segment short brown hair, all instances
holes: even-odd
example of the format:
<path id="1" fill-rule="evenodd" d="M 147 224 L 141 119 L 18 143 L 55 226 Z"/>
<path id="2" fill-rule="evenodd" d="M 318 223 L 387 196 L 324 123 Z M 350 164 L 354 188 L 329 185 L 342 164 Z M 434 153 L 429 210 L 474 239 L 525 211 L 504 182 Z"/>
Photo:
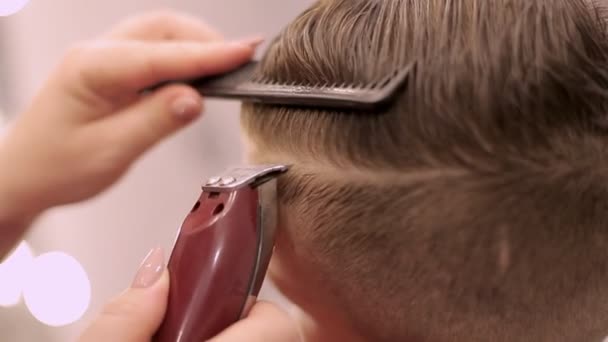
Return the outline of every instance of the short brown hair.
<path id="1" fill-rule="evenodd" d="M 366 113 L 244 104 L 242 122 L 245 130 L 262 152 L 257 159 L 293 163 L 293 168 L 281 182 L 281 203 L 295 216 L 297 243 L 307 250 L 312 262 L 363 334 L 376 341 L 402 341 L 414 337 L 422 340 L 511 341 L 576 341 L 597 339 L 608 333 L 608 178 L 607 170 L 608 37 L 600 6 L 585 0 L 320 0 L 291 23 L 270 48 L 262 62 L 260 73 L 279 82 L 310 84 L 342 83 L 359 84 L 368 82 L 398 66 L 416 61 L 417 67 L 403 93 L 387 111 Z"/>

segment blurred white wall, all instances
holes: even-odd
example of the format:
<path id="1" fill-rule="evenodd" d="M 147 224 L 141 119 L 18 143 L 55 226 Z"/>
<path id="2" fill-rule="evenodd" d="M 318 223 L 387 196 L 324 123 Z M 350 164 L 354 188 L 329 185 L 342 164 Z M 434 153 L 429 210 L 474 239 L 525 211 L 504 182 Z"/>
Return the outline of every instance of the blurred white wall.
<path id="1" fill-rule="evenodd" d="M 1 341 L 62 341 L 73 340 L 104 302 L 128 286 L 141 259 L 151 247 L 158 245 L 170 248 L 178 227 L 200 191 L 201 182 L 207 177 L 231 164 L 239 163 L 242 158 L 238 127 L 238 103 L 208 101 L 204 119 L 155 149 L 141 159 L 119 184 L 102 195 L 86 203 L 54 210 L 43 217 L 29 234 L 28 241 L 36 254 L 57 250 L 64 251 L 74 256 L 85 267 L 92 284 L 92 299 L 91 306 L 82 320 L 66 327 L 52 328 L 38 323 L 27 311 L 23 305 L 11 308 L 0 308 Z M 313 1 L 252 0 L 195 1 L 191 0 L 134 0 L 128 1 L 32 0 L 21 13 L 0 20 L 0 99 L 9 113 L 18 113 L 33 95 L 66 48 L 73 43 L 96 35 L 124 17 L 149 9 L 169 7 L 189 12 L 199 16 L 220 29 L 231 39 L 260 32 L 270 40 L 287 22 Z M 266 287 L 264 296 L 274 298 L 273 288 Z"/>

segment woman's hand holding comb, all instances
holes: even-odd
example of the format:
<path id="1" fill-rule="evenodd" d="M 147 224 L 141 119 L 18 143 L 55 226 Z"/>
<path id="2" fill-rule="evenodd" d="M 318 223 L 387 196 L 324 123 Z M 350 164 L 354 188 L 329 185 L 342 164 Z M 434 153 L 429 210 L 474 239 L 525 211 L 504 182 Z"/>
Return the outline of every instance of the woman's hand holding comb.
<path id="1" fill-rule="evenodd" d="M 192 122 L 202 110 L 202 102 L 198 92 L 184 85 L 168 85 L 144 96 L 141 90 L 171 79 L 184 79 L 229 71 L 250 60 L 257 44 L 261 42 L 259 37 L 240 41 L 224 41 L 219 34 L 195 19 L 181 14 L 162 12 L 143 15 L 127 20 L 97 39 L 78 45 L 66 54 L 27 109 L 15 121 L 0 144 L 0 232 L 4 238 L 0 240 L 0 258 L 7 253 L 35 217 L 48 208 L 87 199 L 101 192 L 119 179 L 134 161 L 152 146 Z"/>

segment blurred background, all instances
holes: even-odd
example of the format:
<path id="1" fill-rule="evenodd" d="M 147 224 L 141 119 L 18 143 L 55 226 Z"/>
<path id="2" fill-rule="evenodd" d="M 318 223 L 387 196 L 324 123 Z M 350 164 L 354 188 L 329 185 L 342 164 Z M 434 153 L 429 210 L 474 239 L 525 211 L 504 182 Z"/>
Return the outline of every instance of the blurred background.
<path id="1" fill-rule="evenodd" d="M 139 264 L 150 248 L 158 245 L 170 249 L 178 228 L 197 197 L 204 179 L 241 160 L 242 150 L 238 126 L 238 103 L 207 101 L 205 118 L 169 141 L 165 142 L 143 157 L 116 186 L 91 201 L 50 211 L 36 223 L 22 244 L 0 266 L 0 328 L 2 341 L 73 341 L 106 301 L 128 287 Z M 106 0 L 97 2 L 74 0 L 33 0 L 18 14 L 0 18 L 0 128 L 23 109 L 67 48 L 73 43 L 95 36 L 125 17 L 147 10 L 171 8 L 194 14 L 224 32 L 227 38 L 237 38 L 259 33 L 270 39 L 288 22 L 310 4 L 313 0 L 288 1 L 280 0 L 233 0 L 211 1 L 177 0 Z M 284 303 L 270 284 L 265 284 L 262 297 Z"/>

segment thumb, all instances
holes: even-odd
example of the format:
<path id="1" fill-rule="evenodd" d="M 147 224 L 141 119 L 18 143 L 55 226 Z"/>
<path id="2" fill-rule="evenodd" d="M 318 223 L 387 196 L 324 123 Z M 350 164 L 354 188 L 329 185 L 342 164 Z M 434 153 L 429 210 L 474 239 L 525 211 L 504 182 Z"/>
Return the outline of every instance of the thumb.
<path id="1" fill-rule="evenodd" d="M 102 130 L 119 142 L 130 159 L 134 159 L 161 140 L 189 124 L 200 115 L 203 107 L 201 96 L 193 89 L 187 86 L 174 84 L 163 87 L 150 94 L 143 97 L 137 102 L 100 122 L 103 126 Z"/>
<path id="2" fill-rule="evenodd" d="M 135 278 L 132 287 L 106 305 L 98 317 L 81 336 L 79 342 L 105 342 L 110 341 L 133 342 L 149 342 L 161 323 L 166 309 L 169 286 L 169 277 L 164 264 L 164 258 L 162 249 L 158 248 L 151 251 L 142 264 Z"/>

